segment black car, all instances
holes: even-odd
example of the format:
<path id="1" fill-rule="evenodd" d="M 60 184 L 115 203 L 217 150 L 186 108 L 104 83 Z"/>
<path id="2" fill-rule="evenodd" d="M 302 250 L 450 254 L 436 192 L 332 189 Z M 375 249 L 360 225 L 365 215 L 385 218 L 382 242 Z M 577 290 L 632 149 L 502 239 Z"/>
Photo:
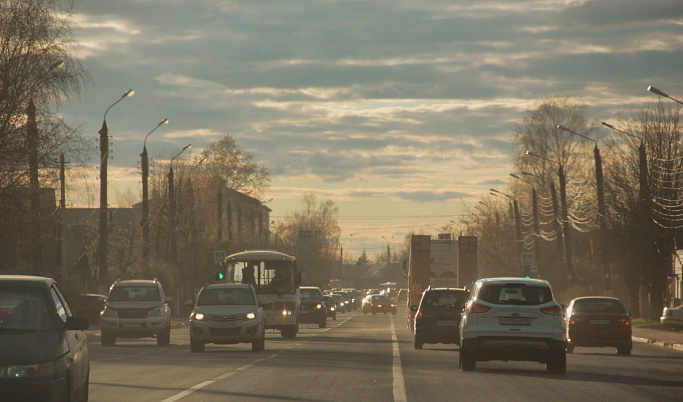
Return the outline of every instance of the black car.
<path id="1" fill-rule="evenodd" d="M 336 319 L 337 304 L 334 298 L 330 295 L 324 295 L 323 298 L 327 311 L 327 317 L 331 317 L 333 320 L 337 320 Z"/>
<path id="2" fill-rule="evenodd" d="M 87 318 L 74 316 L 63 294 L 53 279 L 34 276 L 8 275 L 0 275 L 0 401 L 27 400 L 87 400 L 89 387 L 89 351 L 87 339 L 83 330 L 88 328 Z"/>
<path id="3" fill-rule="evenodd" d="M 319 325 L 319 328 L 326 328 L 327 310 L 322 297 L 322 292 L 318 287 L 302 286 L 300 289 L 300 300 L 299 323 L 315 323 Z"/>
<path id="4" fill-rule="evenodd" d="M 410 306 L 411 310 L 416 312 L 414 330 L 414 345 L 415 349 L 422 349 L 423 344 L 428 343 L 432 344 L 437 343 L 443 343 L 447 344 L 452 343 L 459 344 L 459 328 L 462 312 L 471 293 L 465 289 L 453 288 L 428 288 L 423 294 L 419 307 L 414 305 Z"/>
<path id="5" fill-rule="evenodd" d="M 98 294 L 80 294 L 71 299 L 70 299 L 72 308 L 75 315 L 86 317 L 90 324 L 99 324 L 100 314 L 105 306 L 106 296 Z"/>

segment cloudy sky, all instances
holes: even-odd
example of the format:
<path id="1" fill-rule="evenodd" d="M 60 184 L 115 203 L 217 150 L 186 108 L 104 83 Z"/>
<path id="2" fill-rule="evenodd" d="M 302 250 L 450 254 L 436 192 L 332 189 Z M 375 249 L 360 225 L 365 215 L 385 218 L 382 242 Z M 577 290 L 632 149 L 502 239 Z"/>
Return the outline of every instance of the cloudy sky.
<path id="1" fill-rule="evenodd" d="M 167 155 L 192 142 L 194 153 L 228 133 L 270 171 L 272 185 L 265 196 L 276 220 L 301 207 L 302 194 L 311 192 L 320 200 L 330 199 L 339 205 L 342 241 L 348 254 L 385 252 L 387 241 L 396 249 L 406 232 L 436 233 L 492 187 L 504 189 L 510 178 L 513 124 L 520 123 L 526 110 L 545 97 L 566 96 L 588 105 L 589 119 L 602 122 L 657 98 L 645 89 L 651 84 L 675 96 L 683 94 L 683 2 L 676 0 L 352 0 L 137 0 L 79 1 L 74 18 L 76 54 L 94 81 L 80 98 L 60 110 L 71 123 L 80 124 L 96 144 L 104 110 L 131 87 L 136 95 L 123 101 L 107 114 L 113 157 L 109 166 L 109 203 L 116 206 L 131 195 L 140 198 L 139 158 L 143 137 L 165 117 L 171 121 L 149 137 L 147 144 L 151 157 Z M 99 204 L 97 192 L 86 201 L 74 198 L 71 202 Z M 93 149 L 93 165 L 96 169 L 99 152 Z"/>

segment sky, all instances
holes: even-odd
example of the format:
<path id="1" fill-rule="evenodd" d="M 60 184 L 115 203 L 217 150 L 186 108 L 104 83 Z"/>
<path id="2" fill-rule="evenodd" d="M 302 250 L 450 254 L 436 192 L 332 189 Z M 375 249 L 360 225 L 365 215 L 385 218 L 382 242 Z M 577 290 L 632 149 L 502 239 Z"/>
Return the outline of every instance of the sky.
<path id="1" fill-rule="evenodd" d="M 93 143 L 92 170 L 86 180 L 92 191 L 68 195 L 70 204 L 99 206 L 97 174 L 99 163 L 98 139 L 104 111 L 131 87 L 136 94 L 119 102 L 107 115 L 112 152 L 108 174 L 110 206 L 125 205 L 142 198 L 139 160 L 144 136 L 166 117 L 170 124 L 160 127 L 146 140 L 150 158 L 166 158 L 191 142 L 193 155 L 228 133 L 268 171 L 272 181 L 263 198 L 276 221 L 301 208 L 303 194 L 314 194 L 319 201 L 332 200 L 338 206 L 341 240 L 347 256 L 385 253 L 387 245 L 397 252 L 407 232 L 430 234 L 459 230 L 452 222 L 494 188 L 504 190 L 511 180 L 514 124 L 521 124 L 526 111 L 545 98 L 561 95 L 586 104 L 589 121 L 610 121 L 658 98 L 646 90 L 650 84 L 675 97 L 683 93 L 683 2 L 676 0 L 385 0 L 137 0 L 93 1 L 79 0 L 73 18 L 74 54 L 93 79 L 81 96 L 58 110 L 68 122 L 80 126 Z"/>

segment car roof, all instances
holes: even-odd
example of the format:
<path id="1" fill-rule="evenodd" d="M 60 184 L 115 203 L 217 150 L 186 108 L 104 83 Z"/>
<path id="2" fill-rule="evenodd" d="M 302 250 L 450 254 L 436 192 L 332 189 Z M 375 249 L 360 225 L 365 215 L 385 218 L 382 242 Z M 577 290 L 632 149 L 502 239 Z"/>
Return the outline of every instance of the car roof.
<path id="1" fill-rule="evenodd" d="M 320 288 L 319 287 L 311 286 L 300 286 L 300 289 L 305 289 L 309 290 L 316 289 L 320 290 Z"/>
<path id="2" fill-rule="evenodd" d="M 233 282 L 229 282 L 231 283 L 214 283 L 208 284 L 203 288 L 251 288 L 251 285 L 243 283 Z"/>
<path id="3" fill-rule="evenodd" d="M 120 280 L 116 281 L 113 285 L 154 285 L 160 283 L 156 280 L 138 279 L 133 279 L 129 280 Z"/>
<path id="4" fill-rule="evenodd" d="M 477 282 L 484 284 L 504 284 L 509 283 L 520 284 L 524 284 L 540 286 L 550 286 L 549 282 L 545 280 L 531 278 L 511 277 L 497 277 L 495 278 L 489 278 L 479 279 Z"/>
<path id="5" fill-rule="evenodd" d="M 243 261 L 247 262 L 252 261 L 277 260 L 284 261 L 296 261 L 296 258 L 287 254 L 280 252 L 272 250 L 249 250 L 237 253 L 227 256 L 225 260 L 227 262 L 239 262 Z"/>
<path id="6" fill-rule="evenodd" d="M 45 286 L 50 286 L 51 284 L 56 282 L 54 279 L 45 277 L 28 275 L 0 275 L 0 280 L 3 284 L 29 286 L 34 286 L 38 287 Z"/>
<path id="7" fill-rule="evenodd" d="M 584 300 L 613 300 L 621 302 L 621 300 L 617 298 L 613 297 L 603 296 L 585 296 L 581 297 L 578 297 L 573 299 L 570 303 L 575 301 Z"/>
<path id="8" fill-rule="evenodd" d="M 462 288 L 458 288 L 452 287 L 454 288 L 429 288 L 425 290 L 425 292 L 432 291 L 456 291 L 469 292 L 469 290 Z"/>

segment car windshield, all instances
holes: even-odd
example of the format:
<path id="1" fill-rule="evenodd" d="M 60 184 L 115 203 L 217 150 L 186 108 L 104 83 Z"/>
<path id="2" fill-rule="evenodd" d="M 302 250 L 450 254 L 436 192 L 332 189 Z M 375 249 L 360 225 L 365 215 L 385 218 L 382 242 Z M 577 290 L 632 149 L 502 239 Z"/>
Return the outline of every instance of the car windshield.
<path id="1" fill-rule="evenodd" d="M 132 286 L 126 286 L 120 285 L 114 287 L 109 294 L 108 301 L 113 302 L 145 301 L 160 301 L 160 294 L 158 288 L 155 286 L 142 286 L 138 285 Z"/>
<path id="2" fill-rule="evenodd" d="M 50 314 L 49 303 L 44 294 L 39 289 L 27 287 L 12 287 L 0 287 L 0 329 L 7 330 L 48 331 L 56 331 L 57 328 L 54 314 Z"/>
<path id="3" fill-rule="evenodd" d="M 203 290 L 199 296 L 197 306 L 218 305 L 254 305 L 255 301 L 251 289 L 247 288 L 208 288 Z"/>
<path id="4" fill-rule="evenodd" d="M 430 307 L 457 307 L 462 308 L 469 297 L 469 292 L 438 291 L 428 292 L 424 295 L 422 303 L 423 306 Z"/>
<path id="5" fill-rule="evenodd" d="M 530 285 L 515 283 L 507 284 L 487 284 L 483 285 L 479 292 L 478 298 L 489 303 L 504 305 L 537 305 L 547 303 L 553 300 L 552 292 L 548 286 L 542 286 Z"/>
<path id="6" fill-rule="evenodd" d="M 587 313 L 596 313 L 600 312 L 617 313 L 628 313 L 622 302 L 618 300 L 606 299 L 581 299 L 575 301 L 572 307 L 572 312 Z"/>
<path id="7" fill-rule="evenodd" d="M 385 302 L 390 301 L 389 297 L 384 295 L 373 295 L 372 297 L 372 301 L 375 302 Z"/>
<path id="8" fill-rule="evenodd" d="M 321 296 L 320 292 L 316 289 L 301 289 L 300 292 L 300 298 L 303 300 L 320 300 Z"/>

